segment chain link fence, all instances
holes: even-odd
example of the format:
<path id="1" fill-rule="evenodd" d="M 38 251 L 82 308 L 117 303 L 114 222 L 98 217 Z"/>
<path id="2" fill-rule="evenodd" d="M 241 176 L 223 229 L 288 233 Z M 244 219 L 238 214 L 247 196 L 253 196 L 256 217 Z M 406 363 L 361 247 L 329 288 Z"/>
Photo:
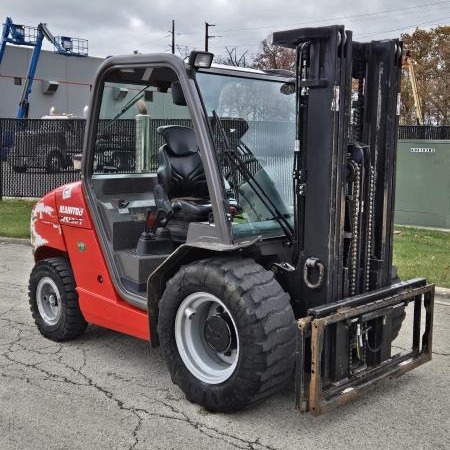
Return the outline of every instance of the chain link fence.
<path id="1" fill-rule="evenodd" d="M 59 185 L 72 182 L 81 178 L 79 172 L 73 170 L 72 159 L 73 155 L 81 153 L 84 133 L 85 120 L 77 119 L 0 119 L 0 196 L 13 197 L 39 197 Z"/>
<path id="2" fill-rule="evenodd" d="M 85 126 L 85 119 L 18 119 L 0 118 L 0 197 L 38 198 L 54 188 L 80 179 L 80 171 L 73 168 L 73 156 L 81 154 L 82 150 Z M 136 121 L 132 119 L 114 121 L 113 124 L 102 120 L 99 124 L 95 151 L 97 171 L 117 171 L 124 172 L 135 171 Z M 261 147 L 267 148 L 266 162 L 275 172 L 290 173 L 289 161 L 287 153 L 291 152 L 276 138 L 280 130 L 286 132 L 283 127 L 292 127 L 286 123 L 268 123 L 258 122 L 245 124 L 246 130 L 239 130 L 242 124 L 232 121 L 234 132 L 239 137 L 244 135 L 243 140 L 250 148 Z M 433 127 L 429 126 L 400 126 L 399 139 L 435 139 L 450 140 L 450 126 Z M 157 150 L 163 143 L 162 137 L 156 132 L 158 126 L 167 125 L 167 120 L 153 120 L 150 128 L 151 140 L 154 150 L 155 168 L 157 164 Z M 190 121 L 179 119 L 178 125 L 191 126 Z M 223 166 L 228 166 L 220 153 L 219 161 Z M 216 144 L 220 141 L 217 130 L 214 130 Z M 224 118 L 225 129 L 229 125 Z M 286 184 L 286 189 L 290 190 L 290 184 Z M 250 160 L 247 168 L 252 169 Z"/>
<path id="3" fill-rule="evenodd" d="M 404 125 L 399 127 L 399 139 L 405 140 L 408 139 L 431 140 L 450 140 L 450 126 L 440 126 L 416 125 L 412 126 Z"/>

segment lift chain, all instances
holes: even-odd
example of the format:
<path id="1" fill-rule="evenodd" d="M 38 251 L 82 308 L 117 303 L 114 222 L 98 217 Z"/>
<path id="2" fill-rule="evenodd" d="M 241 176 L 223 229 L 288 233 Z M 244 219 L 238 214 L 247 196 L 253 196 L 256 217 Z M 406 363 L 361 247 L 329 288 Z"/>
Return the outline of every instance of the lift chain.
<path id="1" fill-rule="evenodd" d="M 354 141 L 358 142 L 362 142 L 362 133 L 364 110 L 364 93 L 365 71 L 366 68 L 364 60 L 356 62 L 355 74 L 357 82 L 357 99 L 353 101 L 352 108 L 353 115 L 352 119 L 353 131 L 353 137 Z"/>
<path id="2" fill-rule="evenodd" d="M 353 214 L 351 226 L 352 232 L 350 250 L 349 273 L 349 291 L 350 295 L 356 295 L 357 285 L 358 251 L 360 215 L 361 194 L 360 190 L 361 180 L 361 165 L 356 163 L 354 160 L 349 163 L 353 170 L 352 193 L 352 212 Z"/>
<path id="3" fill-rule="evenodd" d="M 368 227 L 367 234 L 366 253 L 367 257 L 365 271 L 365 291 L 370 291 L 370 262 L 372 249 L 373 237 L 373 231 L 374 219 L 373 215 L 374 207 L 375 181 L 375 174 L 373 166 L 371 164 L 370 169 L 369 178 L 369 193 L 368 216 Z"/>

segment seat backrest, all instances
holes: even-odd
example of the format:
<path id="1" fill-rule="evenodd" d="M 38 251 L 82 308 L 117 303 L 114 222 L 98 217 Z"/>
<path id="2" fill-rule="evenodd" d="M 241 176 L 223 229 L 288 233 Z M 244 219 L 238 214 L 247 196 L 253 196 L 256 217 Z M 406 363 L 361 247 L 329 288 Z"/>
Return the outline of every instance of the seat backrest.
<path id="1" fill-rule="evenodd" d="M 162 135 L 166 143 L 159 149 L 159 167 L 157 173 L 158 181 L 162 186 L 170 199 L 183 197 L 202 198 L 208 198 L 208 191 L 205 174 L 200 156 L 198 152 L 198 147 L 194 132 L 191 128 L 177 125 L 158 127 L 157 132 Z"/>

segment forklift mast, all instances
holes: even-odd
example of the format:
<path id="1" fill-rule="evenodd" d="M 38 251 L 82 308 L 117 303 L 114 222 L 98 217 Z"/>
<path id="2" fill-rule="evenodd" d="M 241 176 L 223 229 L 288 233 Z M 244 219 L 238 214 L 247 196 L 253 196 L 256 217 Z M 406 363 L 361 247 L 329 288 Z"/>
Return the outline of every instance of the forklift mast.
<path id="1" fill-rule="evenodd" d="M 400 109 L 399 87 L 402 58 L 402 44 L 397 39 L 365 43 L 353 42 L 352 33 L 340 25 L 318 28 L 308 28 L 274 33 L 273 43 L 297 50 L 297 135 L 293 176 L 296 201 L 295 258 L 296 273 L 304 274 L 295 293 L 294 304 L 304 318 L 300 319 L 297 358 L 296 397 L 298 409 L 318 414 L 344 403 L 386 376 L 397 376 L 431 359 L 433 299 L 434 287 L 421 278 L 396 283 L 392 267 L 397 132 Z M 412 351 L 394 355 L 391 344 L 398 334 L 406 306 L 414 301 L 413 338 Z M 426 313 L 424 334 L 420 337 L 422 302 Z M 369 345 L 371 338 L 378 346 Z"/>
<path id="2" fill-rule="evenodd" d="M 389 285 L 391 281 L 394 196 L 397 133 L 399 109 L 398 96 L 401 65 L 401 43 L 397 40 L 363 43 L 353 42 L 352 33 L 340 25 L 318 28 L 308 28 L 274 33 L 272 43 L 297 50 L 297 135 L 294 174 L 294 195 L 297 201 L 296 254 L 298 258 L 296 264 L 304 275 L 297 294 L 308 309 Z"/>
<path id="3" fill-rule="evenodd" d="M 29 97 L 32 91 L 32 87 L 41 51 L 44 38 L 53 44 L 55 52 L 67 56 L 87 56 L 87 40 L 62 36 L 53 36 L 46 24 L 41 23 L 36 27 L 32 27 L 15 24 L 10 17 L 7 17 L 3 26 L 0 50 L 0 66 L 3 59 L 7 43 L 18 45 L 30 46 L 34 48 L 29 65 L 26 79 L 19 104 L 17 119 L 28 118 L 29 106 Z"/>

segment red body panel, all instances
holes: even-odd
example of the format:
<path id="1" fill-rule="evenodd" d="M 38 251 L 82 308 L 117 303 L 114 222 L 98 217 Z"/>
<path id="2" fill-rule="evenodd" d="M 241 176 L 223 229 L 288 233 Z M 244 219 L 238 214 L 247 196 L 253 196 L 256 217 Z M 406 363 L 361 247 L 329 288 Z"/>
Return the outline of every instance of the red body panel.
<path id="1" fill-rule="evenodd" d="M 38 202 L 34 205 L 31 216 L 30 230 L 33 253 L 36 261 L 47 257 L 52 251 L 56 250 L 60 252 L 66 252 L 66 247 L 61 227 L 58 220 L 55 197 L 54 191 L 45 196 Z"/>
<path id="2" fill-rule="evenodd" d="M 36 261 L 43 258 L 39 255 L 44 255 L 54 250 L 67 253 L 74 273 L 81 311 L 87 322 L 108 328 L 146 340 L 150 339 L 148 316 L 146 312 L 132 306 L 123 300 L 119 295 L 113 285 L 87 208 L 80 181 L 59 188 L 44 197 L 33 209 L 32 220 L 32 243 Z"/>
<path id="3" fill-rule="evenodd" d="M 82 190 L 81 182 L 75 182 L 61 187 L 55 190 L 55 196 L 58 218 L 61 225 L 68 225 L 78 228 L 93 229 L 92 222 L 87 208 Z"/>

